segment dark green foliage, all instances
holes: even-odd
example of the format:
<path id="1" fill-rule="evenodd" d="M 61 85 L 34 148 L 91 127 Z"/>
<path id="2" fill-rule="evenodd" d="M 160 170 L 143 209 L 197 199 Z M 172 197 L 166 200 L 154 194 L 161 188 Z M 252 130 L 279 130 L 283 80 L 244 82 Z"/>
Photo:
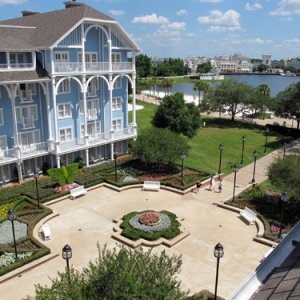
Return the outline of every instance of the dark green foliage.
<path id="1" fill-rule="evenodd" d="M 200 73 L 207 73 L 212 69 L 211 62 L 204 62 L 206 63 L 199 64 L 197 67 L 197 72 Z"/>
<path id="2" fill-rule="evenodd" d="M 153 75 L 156 76 L 162 77 L 167 76 L 175 76 L 186 75 L 190 70 L 189 68 L 185 66 L 183 60 L 179 58 L 175 59 L 171 58 L 167 59 L 166 59 L 156 67 L 153 67 Z"/>
<path id="3" fill-rule="evenodd" d="M 136 56 L 136 66 L 137 76 L 138 78 L 142 77 L 146 77 L 150 75 L 152 71 L 152 67 L 151 60 L 147 55 L 140 54 Z"/>
<path id="4" fill-rule="evenodd" d="M 133 250 L 121 245 L 118 249 L 114 248 L 110 250 L 106 248 L 106 244 L 101 250 L 98 244 L 98 257 L 94 262 L 90 262 L 89 265 L 80 272 L 71 268 L 70 272 L 58 273 L 58 278 L 52 279 L 52 283 L 50 287 L 36 286 L 36 297 L 34 298 L 28 296 L 26 300 L 33 299 L 45 299 L 49 300 L 60 299 L 89 299 L 128 300 L 137 299 L 144 300 L 148 299 L 167 300 L 176 300 L 185 299 L 188 293 L 181 291 L 181 283 L 175 276 L 180 270 L 182 263 L 182 257 L 173 255 L 172 257 L 167 256 L 164 250 L 157 254 L 151 252 L 151 249 L 145 252 L 141 246 Z"/>
<path id="5" fill-rule="evenodd" d="M 138 158 L 142 161 L 148 164 L 154 163 L 158 165 L 158 170 L 160 169 L 161 165 L 166 164 L 164 165 L 172 164 L 176 161 L 178 161 L 180 153 L 183 151 L 187 154 L 189 149 L 186 140 L 179 135 L 174 133 L 167 129 L 162 129 L 153 127 L 145 130 L 140 134 L 134 146 L 133 150 L 134 156 Z"/>
<path id="6" fill-rule="evenodd" d="M 61 168 L 55 168 L 47 170 L 48 175 L 52 177 L 57 180 L 57 182 L 60 186 L 64 186 L 67 182 L 68 183 L 70 184 L 74 182 L 74 178 L 77 170 L 79 166 L 79 163 L 74 163 L 64 167 L 66 166 L 61 166 Z"/>
<path id="7" fill-rule="evenodd" d="M 179 228 L 180 224 L 176 219 L 176 215 L 170 212 L 166 211 L 162 211 L 159 213 L 163 213 L 167 215 L 168 215 L 171 221 L 171 226 L 168 228 L 160 232 L 152 233 L 148 233 L 137 230 L 131 227 L 129 224 L 130 219 L 137 214 L 140 214 L 144 212 L 132 212 L 128 214 L 123 217 L 123 221 L 120 226 L 123 230 L 121 234 L 126 237 L 132 240 L 137 240 L 141 238 L 151 241 L 155 241 L 161 237 L 168 239 L 170 239 L 176 236 L 180 233 L 180 229 Z"/>
<path id="8" fill-rule="evenodd" d="M 184 97 L 183 93 L 178 93 L 178 92 L 170 96 L 166 96 L 158 107 L 152 120 L 152 124 L 156 127 L 161 128 L 169 128 L 173 132 L 177 133 L 181 133 L 186 136 L 190 138 L 197 134 L 197 130 L 198 130 L 201 124 L 200 114 L 198 109 L 194 103 L 185 104 Z"/>

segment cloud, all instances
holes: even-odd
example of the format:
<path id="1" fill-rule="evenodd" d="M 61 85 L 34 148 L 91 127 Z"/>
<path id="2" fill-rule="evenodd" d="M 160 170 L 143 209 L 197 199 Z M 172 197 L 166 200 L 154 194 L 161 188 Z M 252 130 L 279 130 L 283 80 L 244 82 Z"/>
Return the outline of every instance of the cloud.
<path id="1" fill-rule="evenodd" d="M 162 17 L 164 16 L 160 16 L 158 17 L 154 12 L 152 15 L 148 15 L 139 17 L 135 17 L 132 21 L 132 23 L 140 23 L 157 24 L 164 24 L 169 23 L 169 22 L 168 18 Z"/>
<path id="2" fill-rule="evenodd" d="M 258 44 L 262 45 L 264 44 L 273 43 L 273 41 L 271 40 L 262 40 L 261 38 L 249 39 L 240 39 L 240 37 L 239 35 L 229 34 L 224 39 L 225 42 L 231 44 Z"/>
<path id="3" fill-rule="evenodd" d="M 262 7 L 262 5 L 258 3 L 256 3 L 252 5 L 251 6 L 248 2 L 245 6 L 245 9 L 249 11 L 258 10 L 256 9 L 261 9 Z"/>
<path id="4" fill-rule="evenodd" d="M 262 44 L 273 43 L 273 41 L 271 40 L 263 40 L 259 38 L 254 38 L 256 39 L 246 39 L 242 40 L 243 43 L 254 44 Z"/>
<path id="5" fill-rule="evenodd" d="M 124 11 L 120 10 L 109 10 L 109 12 L 113 15 L 118 16 L 122 16 L 124 13 Z"/>
<path id="6" fill-rule="evenodd" d="M 188 14 L 189 13 L 185 10 L 181 10 L 175 13 L 177 14 L 175 15 L 179 16 L 183 15 L 187 16 Z"/>
<path id="7" fill-rule="evenodd" d="M 299 43 L 300 41 L 298 38 L 294 38 L 296 39 L 288 39 L 283 41 L 283 43 Z"/>
<path id="8" fill-rule="evenodd" d="M 279 8 L 278 8 L 274 11 L 270 12 L 270 15 L 282 15 L 280 16 L 295 14 L 300 14 L 300 1 L 298 0 L 281 0 L 278 4 Z"/>
<path id="9" fill-rule="evenodd" d="M 12 4 L 16 5 L 21 4 L 25 2 L 27 2 L 27 0 L 0 0 L 0 6 L 8 4 Z"/>
<path id="10" fill-rule="evenodd" d="M 175 29 L 176 31 L 187 30 L 185 29 L 186 23 L 184 22 L 173 22 L 173 23 L 161 25 L 160 28 L 162 30 L 170 30 L 174 31 Z"/>
<path id="11" fill-rule="evenodd" d="M 222 0 L 200 0 L 200 2 L 205 2 L 216 3 L 224 1 Z"/>
<path id="12" fill-rule="evenodd" d="M 293 21 L 293 19 L 289 17 L 282 19 L 278 19 L 281 21 Z"/>
<path id="13" fill-rule="evenodd" d="M 211 25 L 209 29 L 209 31 L 223 32 L 228 31 L 241 30 L 241 28 L 240 24 L 238 20 L 240 18 L 240 14 L 237 12 L 233 10 L 229 10 L 224 13 L 218 10 L 215 10 L 211 11 L 209 16 L 201 16 L 197 19 L 199 23 Z"/>

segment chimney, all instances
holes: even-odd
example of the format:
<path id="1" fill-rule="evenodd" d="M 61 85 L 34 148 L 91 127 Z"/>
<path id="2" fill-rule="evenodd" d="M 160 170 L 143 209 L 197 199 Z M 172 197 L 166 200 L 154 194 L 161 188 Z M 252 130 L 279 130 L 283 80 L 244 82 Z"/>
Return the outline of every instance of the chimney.
<path id="1" fill-rule="evenodd" d="M 70 1 L 64 2 L 66 10 L 68 8 L 70 8 L 80 6 L 85 5 L 85 3 L 76 2 L 76 0 L 74 0 Z"/>
<path id="2" fill-rule="evenodd" d="M 27 10 L 22 10 L 24 11 L 21 11 L 23 17 L 34 15 L 41 13 L 39 12 Z"/>

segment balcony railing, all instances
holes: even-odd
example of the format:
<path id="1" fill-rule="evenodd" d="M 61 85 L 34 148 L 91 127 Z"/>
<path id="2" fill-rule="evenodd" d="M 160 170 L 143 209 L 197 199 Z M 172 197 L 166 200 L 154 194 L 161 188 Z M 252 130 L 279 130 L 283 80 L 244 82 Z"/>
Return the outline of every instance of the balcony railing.
<path id="1" fill-rule="evenodd" d="M 89 97 L 95 97 L 97 95 L 96 92 L 96 86 L 94 85 L 90 85 L 88 86 L 87 95 Z"/>
<path id="2" fill-rule="evenodd" d="M 21 125 L 22 129 L 30 129 L 35 127 L 34 125 L 34 121 L 33 116 L 28 116 L 30 117 L 22 117 L 21 120 Z"/>
<path id="3" fill-rule="evenodd" d="M 35 66 L 34 65 L 33 63 L 13 63 L 9 64 L 0 64 L 0 70 L 3 71 L 7 71 L 7 69 L 14 69 L 12 70 L 19 69 L 23 69 L 21 70 L 27 69 L 31 69 Z"/>
<path id="4" fill-rule="evenodd" d="M 97 109 L 95 108 L 93 109 L 88 109 L 86 114 L 87 120 L 96 120 L 97 118 Z"/>
<path id="5" fill-rule="evenodd" d="M 72 73 L 81 72 L 83 71 L 82 64 L 83 63 L 75 62 L 62 62 L 64 63 L 55 62 L 54 65 L 54 72 L 57 73 Z M 86 63 L 85 66 L 85 71 L 88 72 L 106 72 L 110 71 L 109 68 L 109 62 L 94 62 L 92 63 Z M 120 62 L 118 63 L 112 63 L 112 71 L 129 71 L 133 70 L 133 64 L 130 62 Z M 51 70 L 50 65 L 48 65 L 48 70 Z"/>
<path id="6" fill-rule="evenodd" d="M 32 102 L 32 94 L 31 90 L 21 90 L 20 93 L 19 97 L 20 101 L 20 103 L 23 103 Z"/>

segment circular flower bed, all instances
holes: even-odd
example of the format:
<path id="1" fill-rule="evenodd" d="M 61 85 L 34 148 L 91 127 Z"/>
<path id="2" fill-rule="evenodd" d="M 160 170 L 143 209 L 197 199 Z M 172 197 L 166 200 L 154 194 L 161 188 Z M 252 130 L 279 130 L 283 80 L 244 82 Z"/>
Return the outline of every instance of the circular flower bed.
<path id="1" fill-rule="evenodd" d="M 158 213 L 154 212 L 147 212 L 145 213 L 140 215 L 139 220 L 142 224 L 144 224 L 148 226 L 152 226 L 157 224 L 160 223 L 161 219 L 160 215 Z"/>

